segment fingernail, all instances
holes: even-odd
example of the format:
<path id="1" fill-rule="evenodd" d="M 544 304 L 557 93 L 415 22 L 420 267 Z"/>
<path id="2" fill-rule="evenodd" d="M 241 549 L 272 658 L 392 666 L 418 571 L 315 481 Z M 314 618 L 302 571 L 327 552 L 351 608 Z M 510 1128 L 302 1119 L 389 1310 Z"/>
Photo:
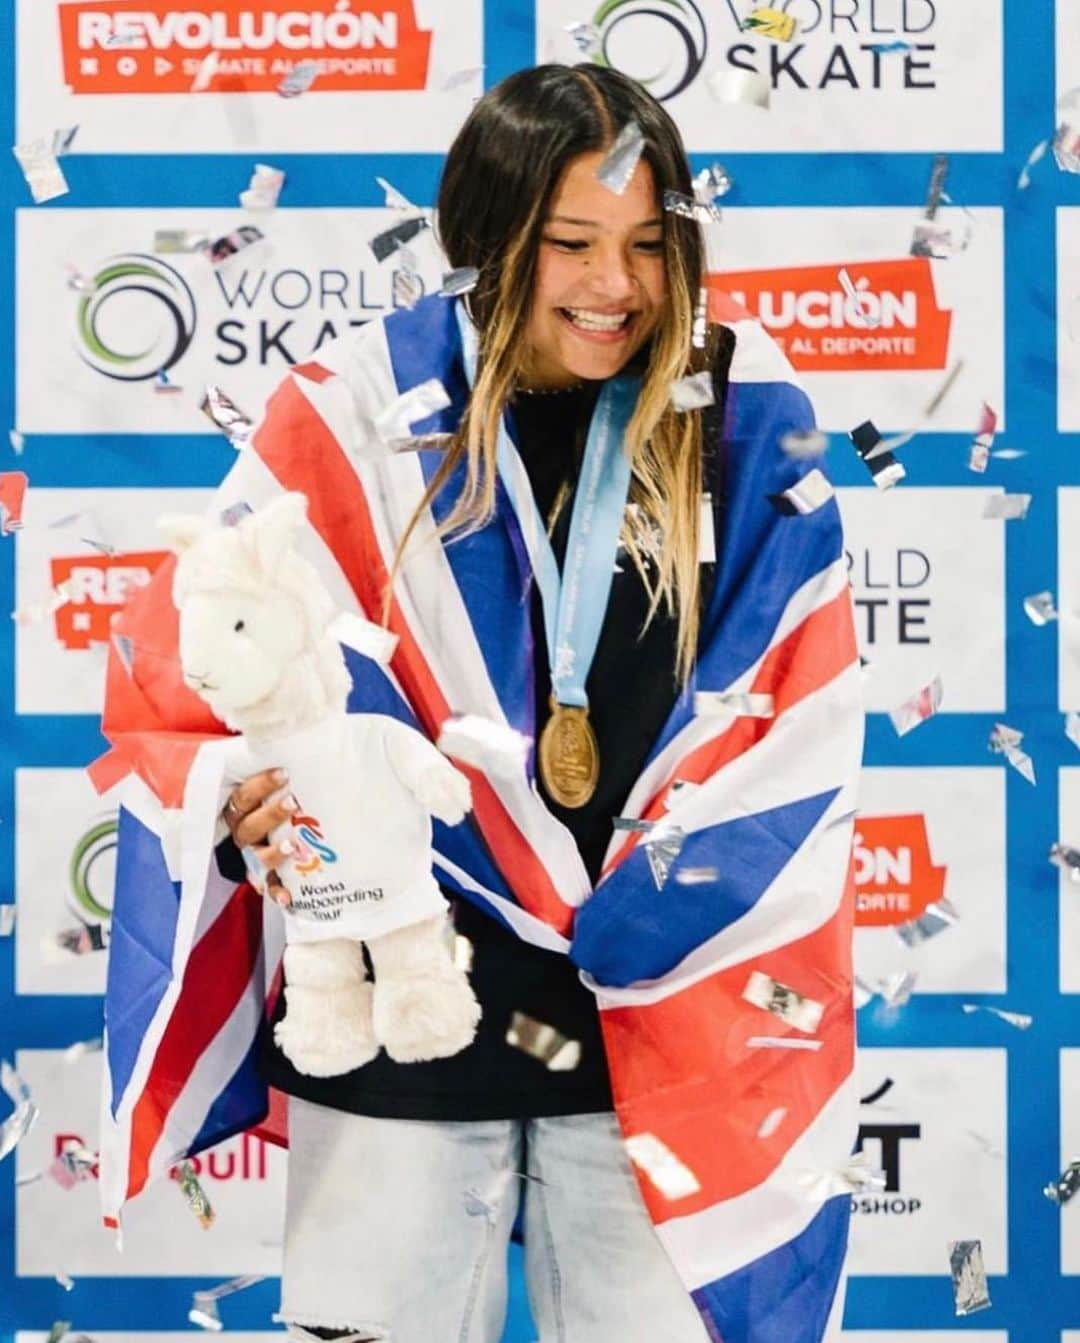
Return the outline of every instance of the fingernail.
<path id="1" fill-rule="evenodd" d="M 286 770 L 280 768 L 273 770 L 272 777 L 273 781 L 277 784 L 285 784 L 288 780 L 288 775 Z"/>
<path id="2" fill-rule="evenodd" d="M 281 808 L 287 812 L 291 813 L 299 810 L 299 803 L 293 794 L 288 794 L 280 803 Z"/>
<path id="3" fill-rule="evenodd" d="M 297 851 L 294 843 L 288 839 L 283 839 L 278 846 L 280 852 L 286 856 L 293 856 Z"/>

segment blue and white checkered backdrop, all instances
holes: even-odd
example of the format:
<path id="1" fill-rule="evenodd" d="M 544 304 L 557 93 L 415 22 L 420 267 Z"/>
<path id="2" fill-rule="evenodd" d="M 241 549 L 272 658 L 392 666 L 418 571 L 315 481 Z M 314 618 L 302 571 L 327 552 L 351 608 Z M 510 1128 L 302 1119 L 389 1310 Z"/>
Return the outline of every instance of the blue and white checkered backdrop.
<path id="1" fill-rule="evenodd" d="M 229 1141 L 200 1165 L 218 1220 L 203 1231 L 168 1182 L 132 1206 L 122 1255 L 99 1224 L 93 1179 L 66 1190 L 45 1171 L 69 1137 L 94 1145 L 100 1052 L 68 1048 L 101 1035 L 104 953 L 65 949 L 108 929 L 116 813 L 81 772 L 104 746 L 96 728 L 110 615 L 161 559 L 153 518 L 200 502 L 226 471 L 234 450 L 199 409 L 206 383 L 217 383 L 253 418 L 288 363 L 394 304 L 396 258 L 377 263 L 367 242 L 392 216 L 379 175 L 418 206 L 432 205 L 443 154 L 475 95 L 510 72 L 542 60 L 581 59 L 567 25 L 594 23 L 600 56 L 644 80 L 680 122 L 696 170 L 722 161 L 733 179 L 715 241 L 722 280 L 786 347 L 816 405 L 842 501 L 867 675 L 868 739 L 859 831 L 857 968 L 870 1000 L 859 1010 L 863 1143 L 887 1188 L 856 1200 L 846 1329 L 858 1343 L 945 1343 L 960 1331 L 982 1343 L 1080 1342 L 1080 1206 L 1058 1207 L 1042 1193 L 1080 1149 L 1080 891 L 1047 857 L 1054 842 L 1080 844 L 1080 756 L 1064 725 L 1080 695 L 1080 183 L 1047 152 L 1017 186 L 1028 153 L 1080 116 L 1066 95 L 1080 80 L 1080 0 L 989 0 L 777 0 L 798 25 L 791 41 L 744 31 L 752 0 L 266 0 L 8 0 L 0 20 L 0 111 L 10 145 L 79 127 L 61 163 L 69 193 L 35 205 L 14 156 L 0 161 L 6 216 L 0 244 L 0 422 L 0 472 L 27 474 L 20 527 L 0 538 L 0 626 L 0 901 L 16 905 L 15 934 L 0 939 L 0 1051 L 33 1090 L 41 1120 L 0 1168 L 0 1341 L 41 1339 L 57 1318 L 100 1340 L 191 1338 L 191 1295 L 237 1273 L 269 1279 L 220 1303 L 227 1335 L 240 1343 L 271 1338 L 280 1254 L 284 1155 L 250 1137 Z M 969 1321 L 955 1318 L 946 1243 L 980 1239 L 994 1304 Z M 907 477 L 879 491 L 845 435 L 868 418 L 883 434 L 919 429 L 899 452 Z M 191 230 L 216 238 L 253 223 L 266 237 L 215 268 L 203 252 L 162 252 L 159 230 Z M 939 675 L 941 712 L 900 738 L 887 713 Z M 259 215 L 238 203 L 258 161 L 287 173 L 279 208 Z M 949 160 L 929 257 L 911 254 L 938 154 Z M 911 948 L 895 929 L 944 896 L 957 921 Z M 1023 732 L 1035 785 L 987 746 L 995 722 Z M 770 108 L 722 100 L 740 67 L 773 87 Z M 274 92 L 287 70 L 305 58 L 321 62 L 315 85 L 295 99 Z M 986 404 L 998 418 L 986 471 L 969 465 Z M 1030 493 L 1026 520 L 985 518 L 988 498 Z M 533 1339 L 517 1267 L 507 1340 Z M 441 265 L 430 231 L 412 245 L 429 289 Z M 1049 590 L 1061 617 L 1039 625 L 1025 612 L 1025 597 Z M 916 976 L 906 1005 L 886 1001 L 905 971 Z M 1027 1030 L 966 1003 L 1031 1015 Z M 12 523 L 21 509 L 10 477 L 3 500 Z M 845 299 L 840 270 L 870 298 Z"/>

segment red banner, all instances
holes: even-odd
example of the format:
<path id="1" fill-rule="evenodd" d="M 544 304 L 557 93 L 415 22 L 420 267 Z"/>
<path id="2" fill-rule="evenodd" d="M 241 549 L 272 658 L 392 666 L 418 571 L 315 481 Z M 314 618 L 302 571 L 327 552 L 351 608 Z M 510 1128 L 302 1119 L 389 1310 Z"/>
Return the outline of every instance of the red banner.
<path id="1" fill-rule="evenodd" d="M 933 864 L 924 814 L 858 817 L 854 839 L 854 864 L 857 896 L 856 923 L 860 926 L 893 926 L 920 917 L 928 905 L 942 898 L 947 868 Z"/>

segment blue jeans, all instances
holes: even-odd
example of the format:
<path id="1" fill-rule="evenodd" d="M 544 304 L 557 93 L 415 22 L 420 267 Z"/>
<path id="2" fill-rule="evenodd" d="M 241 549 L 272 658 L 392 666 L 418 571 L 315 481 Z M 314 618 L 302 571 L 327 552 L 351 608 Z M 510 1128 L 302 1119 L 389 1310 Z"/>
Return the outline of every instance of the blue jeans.
<path id="1" fill-rule="evenodd" d="M 498 1343 L 505 1323 L 508 1287 L 507 1250 L 520 1198 L 524 1192 L 525 1266 L 529 1301 L 543 1343 L 709 1343 L 706 1329 L 653 1230 L 622 1145 L 615 1117 L 611 1113 L 554 1118 L 457 1123 L 363 1118 L 289 1098 L 290 1145 L 281 1320 L 304 1327 L 294 1332 L 301 1339 L 313 1328 L 342 1330 L 383 1343 Z"/>

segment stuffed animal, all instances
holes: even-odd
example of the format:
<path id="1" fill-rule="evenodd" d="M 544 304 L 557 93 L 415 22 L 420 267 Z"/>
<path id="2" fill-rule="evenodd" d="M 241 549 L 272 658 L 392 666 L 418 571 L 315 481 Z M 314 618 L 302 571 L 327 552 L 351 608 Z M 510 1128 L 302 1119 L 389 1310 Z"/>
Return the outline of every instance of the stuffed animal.
<path id="1" fill-rule="evenodd" d="M 288 493 L 229 527 L 198 517 L 166 517 L 158 523 L 178 554 L 172 596 L 180 618 L 180 652 L 184 681 L 201 696 L 225 725 L 241 734 L 229 748 L 222 799 L 235 782 L 263 768 L 283 767 L 294 812 L 269 838 L 289 855 L 278 874 L 292 901 L 285 907 L 285 1015 L 275 1027 L 275 1040 L 299 1072 L 314 1076 L 335 1076 L 366 1064 L 383 1048 L 397 1062 L 423 1061 L 455 1054 L 472 1042 L 481 1012 L 467 978 L 451 955 L 447 905 L 432 874 L 431 813 L 450 825 L 461 821 L 471 806 L 469 782 L 426 737 L 390 716 L 346 712 L 351 681 L 340 645 L 328 629 L 338 612 L 317 570 L 295 548 L 295 534 L 306 518 L 305 496 Z M 374 970 L 374 984 L 366 977 L 365 944 Z"/>

